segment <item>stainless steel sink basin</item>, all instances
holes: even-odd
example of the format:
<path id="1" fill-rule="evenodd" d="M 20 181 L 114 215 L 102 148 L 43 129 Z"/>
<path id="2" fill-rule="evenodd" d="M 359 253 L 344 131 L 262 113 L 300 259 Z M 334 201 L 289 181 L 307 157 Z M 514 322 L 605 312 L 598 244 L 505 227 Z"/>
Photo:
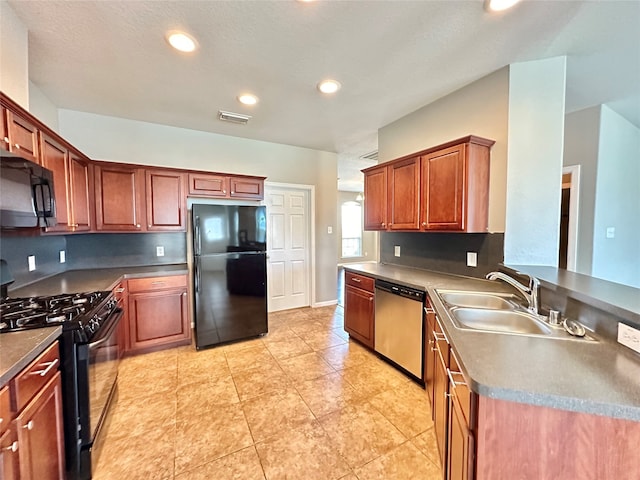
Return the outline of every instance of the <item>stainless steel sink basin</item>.
<path id="1" fill-rule="evenodd" d="M 501 310 L 466 308 L 455 308 L 450 311 L 455 320 L 459 323 L 461 328 L 465 328 L 504 333 L 536 335 L 551 335 L 553 330 L 537 320 L 530 314 L 524 312 L 511 310 Z"/>
<path id="2" fill-rule="evenodd" d="M 452 306 L 459 307 L 506 310 L 514 310 L 517 305 L 515 302 L 516 298 L 515 295 L 479 292 L 453 291 L 439 290 L 438 293 L 444 302 Z"/>

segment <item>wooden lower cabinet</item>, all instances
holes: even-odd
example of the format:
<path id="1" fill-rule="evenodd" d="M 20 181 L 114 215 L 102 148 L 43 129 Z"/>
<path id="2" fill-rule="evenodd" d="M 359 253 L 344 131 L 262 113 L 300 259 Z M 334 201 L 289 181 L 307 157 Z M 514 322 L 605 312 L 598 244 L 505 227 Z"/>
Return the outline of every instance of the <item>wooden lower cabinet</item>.
<path id="1" fill-rule="evenodd" d="M 375 315 L 374 288 L 375 282 L 373 278 L 345 271 L 345 298 L 344 327 L 346 332 L 353 338 L 370 348 L 374 349 L 374 319 Z"/>
<path id="2" fill-rule="evenodd" d="M 22 480 L 51 480 L 64 478 L 64 442 L 62 418 L 62 400 L 61 377 L 59 371 L 25 408 L 15 420 L 18 437 L 20 476 Z"/>
<path id="3" fill-rule="evenodd" d="M 115 298 L 118 302 L 118 306 L 123 312 L 118 328 L 118 352 L 120 359 L 124 356 L 128 348 L 129 342 L 129 332 L 128 309 L 128 297 L 127 284 L 126 280 L 121 280 L 112 290 Z"/>
<path id="4" fill-rule="evenodd" d="M 170 276 L 128 280 L 128 315 L 129 331 L 128 352 L 133 353 L 138 353 L 181 345 L 189 344 L 191 340 L 191 332 L 188 309 L 187 282 L 186 275 Z"/>
<path id="5" fill-rule="evenodd" d="M 448 424 L 449 404 L 448 398 L 449 392 L 449 385 L 447 372 L 449 364 L 449 345 L 436 316 L 434 331 L 435 347 L 435 356 L 432 387 L 432 415 L 434 423 L 434 429 L 441 463 L 446 476 L 447 452 L 447 428 Z"/>
<path id="6" fill-rule="evenodd" d="M 64 434 L 62 415 L 62 397 L 61 374 L 58 370 L 60 360 L 57 342 L 49 347 L 30 364 L 9 381 L 8 385 L 0 389 L 0 478 L 4 480 L 61 480 L 65 478 Z"/>

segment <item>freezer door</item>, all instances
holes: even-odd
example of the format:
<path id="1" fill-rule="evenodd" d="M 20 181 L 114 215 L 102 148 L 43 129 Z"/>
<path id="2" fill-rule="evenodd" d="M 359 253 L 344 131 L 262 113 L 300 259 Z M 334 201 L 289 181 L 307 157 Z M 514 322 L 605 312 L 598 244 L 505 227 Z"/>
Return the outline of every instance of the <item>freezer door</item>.
<path id="1" fill-rule="evenodd" d="M 195 204 L 192 206 L 193 228 L 193 250 L 195 255 L 203 255 L 233 252 L 260 251 L 266 251 L 266 207 L 262 206 L 214 205 Z"/>
<path id="2" fill-rule="evenodd" d="M 203 255 L 196 257 L 195 280 L 195 317 L 196 347 L 199 349 L 219 344 L 257 336 L 267 332 L 266 273 L 266 253 L 232 253 L 231 254 Z"/>

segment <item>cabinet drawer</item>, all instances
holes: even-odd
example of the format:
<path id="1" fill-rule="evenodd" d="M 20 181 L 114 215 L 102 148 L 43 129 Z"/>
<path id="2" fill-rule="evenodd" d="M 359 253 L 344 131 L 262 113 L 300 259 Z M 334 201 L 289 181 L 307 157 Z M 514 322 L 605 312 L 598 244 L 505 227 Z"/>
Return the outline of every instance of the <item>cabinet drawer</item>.
<path id="1" fill-rule="evenodd" d="M 455 393 L 455 398 L 458 402 L 462 413 L 468 427 L 471 426 L 472 397 L 472 393 L 468 386 L 459 366 L 454 350 L 450 349 L 450 378 L 452 393 Z"/>
<path id="2" fill-rule="evenodd" d="M 129 293 L 175 288 L 186 287 L 187 283 L 186 275 L 173 275 L 175 276 L 154 277 L 135 279 L 128 279 L 128 287 Z"/>
<path id="3" fill-rule="evenodd" d="M 0 433 L 8 429 L 11 419 L 10 396 L 8 385 L 0 389 Z"/>
<path id="4" fill-rule="evenodd" d="M 345 271 L 345 276 L 346 284 L 374 293 L 375 282 L 373 278 L 361 275 L 347 271 Z"/>
<path id="5" fill-rule="evenodd" d="M 16 411 L 20 411 L 49 380 L 54 377 L 58 370 L 60 361 L 58 343 L 55 342 L 28 366 L 15 377 L 15 387 Z"/>

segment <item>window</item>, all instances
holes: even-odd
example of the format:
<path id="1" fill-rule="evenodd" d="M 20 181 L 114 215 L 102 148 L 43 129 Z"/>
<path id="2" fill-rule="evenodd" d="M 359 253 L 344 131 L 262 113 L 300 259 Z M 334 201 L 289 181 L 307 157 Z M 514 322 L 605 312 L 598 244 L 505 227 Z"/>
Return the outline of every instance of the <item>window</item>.
<path id="1" fill-rule="evenodd" d="M 343 203 L 341 208 L 342 222 L 342 258 L 353 257 L 358 257 L 362 256 L 362 206 L 357 202 L 349 201 Z"/>

